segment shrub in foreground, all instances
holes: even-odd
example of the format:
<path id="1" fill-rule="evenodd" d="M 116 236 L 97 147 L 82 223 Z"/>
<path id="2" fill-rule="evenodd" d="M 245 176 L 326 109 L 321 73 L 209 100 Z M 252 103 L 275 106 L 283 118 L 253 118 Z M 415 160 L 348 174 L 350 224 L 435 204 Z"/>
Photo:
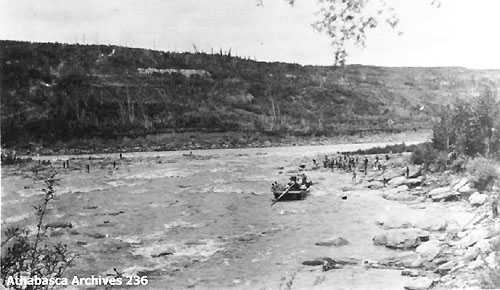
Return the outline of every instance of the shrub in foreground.
<path id="1" fill-rule="evenodd" d="M 46 186 L 43 190 L 44 194 L 43 200 L 35 207 L 37 220 L 35 233 L 31 234 L 28 230 L 16 227 L 12 228 L 7 228 L 2 236 L 1 249 L 1 264 L 0 268 L 2 284 L 7 288 L 20 289 L 47 289 L 48 285 L 36 285 L 27 287 L 23 285 L 12 285 L 10 279 L 32 278 L 36 276 L 40 278 L 61 278 L 67 268 L 72 266 L 73 261 L 76 256 L 70 252 L 65 244 L 61 243 L 54 243 L 47 238 L 44 220 L 49 202 L 53 200 L 55 191 L 56 181 L 54 172 L 49 172 L 44 181 Z"/>
<path id="2" fill-rule="evenodd" d="M 469 161 L 466 166 L 467 173 L 470 175 L 473 182 L 475 188 L 481 191 L 491 189 L 495 182 L 500 179 L 500 174 L 497 168 L 498 165 L 493 161 L 482 157 L 478 157 Z"/>
<path id="3" fill-rule="evenodd" d="M 431 143 L 424 143 L 417 146 L 416 147 L 413 151 L 411 157 L 411 161 L 413 164 L 420 165 L 427 165 L 431 164 L 437 159 L 438 155 L 438 150 L 434 149 Z"/>

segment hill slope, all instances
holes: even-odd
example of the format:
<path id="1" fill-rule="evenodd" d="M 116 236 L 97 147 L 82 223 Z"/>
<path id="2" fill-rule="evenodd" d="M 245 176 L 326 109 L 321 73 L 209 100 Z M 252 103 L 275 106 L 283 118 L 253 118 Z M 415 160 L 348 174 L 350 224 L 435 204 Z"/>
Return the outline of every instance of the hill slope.
<path id="1" fill-rule="evenodd" d="M 175 53 L 102 45 L 69 45 L 53 43 L 34 43 L 10 41 L 0 41 L 1 111 L 1 132 L 3 145 L 22 144 L 31 141 L 50 141 L 76 138 L 130 136 L 168 132 L 190 132 L 195 131 L 212 132 L 237 131 L 300 135 L 322 134 L 329 135 L 359 131 L 428 128 L 439 107 L 450 103 L 457 98 L 470 98 L 477 93 L 478 84 L 485 80 L 500 88 L 500 70 L 471 70 L 463 68 L 389 68 L 353 65 L 341 68 L 258 62 L 225 54 Z"/>

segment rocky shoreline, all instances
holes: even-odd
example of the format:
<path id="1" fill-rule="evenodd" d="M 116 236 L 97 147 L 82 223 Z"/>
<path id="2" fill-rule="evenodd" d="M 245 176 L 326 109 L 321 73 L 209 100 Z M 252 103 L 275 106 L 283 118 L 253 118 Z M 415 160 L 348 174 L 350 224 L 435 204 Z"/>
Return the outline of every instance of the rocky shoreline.
<path id="1" fill-rule="evenodd" d="M 452 206 L 456 203 L 465 208 L 473 217 L 460 223 L 450 221 L 444 211 L 441 219 L 435 219 L 422 215 L 405 215 L 377 217 L 375 223 L 384 231 L 373 237 L 372 244 L 394 250 L 394 256 L 375 261 L 371 260 L 336 258 L 322 258 L 312 261 L 306 261 L 304 265 L 322 265 L 325 271 L 349 265 L 363 266 L 367 268 L 401 270 L 401 275 L 412 277 L 404 288 L 408 290 L 435 289 L 483 289 L 498 285 L 500 276 L 494 273 L 499 270 L 500 230 L 500 223 L 495 215 L 496 205 L 492 197 L 493 192 L 498 192 L 498 188 L 494 187 L 491 192 L 480 192 L 474 188 L 471 178 L 465 174 L 460 175 L 449 172 L 422 173 L 422 168 L 415 166 L 409 166 L 410 171 L 415 173 L 407 178 L 402 167 L 393 167 L 384 172 L 370 172 L 359 185 L 380 193 L 384 199 L 400 202 L 416 209 L 425 209 L 428 203 L 446 203 Z M 318 245 L 340 246 L 334 241 L 320 241 Z"/>

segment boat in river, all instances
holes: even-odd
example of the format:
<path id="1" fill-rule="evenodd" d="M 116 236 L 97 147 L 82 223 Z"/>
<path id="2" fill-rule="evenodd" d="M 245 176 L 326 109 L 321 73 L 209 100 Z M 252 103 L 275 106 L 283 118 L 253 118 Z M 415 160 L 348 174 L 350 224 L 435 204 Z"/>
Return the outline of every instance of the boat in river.
<path id="1" fill-rule="evenodd" d="M 282 191 L 277 190 L 273 190 L 273 193 L 275 200 L 279 199 L 280 201 L 285 200 L 303 200 L 307 196 L 310 191 L 310 186 L 309 188 L 297 190 L 290 190 L 285 193 L 284 194 L 284 190 Z"/>
<path id="2" fill-rule="evenodd" d="M 311 188 L 312 182 L 308 181 L 304 178 L 302 182 L 298 183 L 296 176 L 292 176 L 289 183 L 286 185 L 279 184 L 277 181 L 272 184 L 271 190 L 274 196 L 275 202 L 279 201 L 290 200 L 303 200 L 309 193 Z"/>

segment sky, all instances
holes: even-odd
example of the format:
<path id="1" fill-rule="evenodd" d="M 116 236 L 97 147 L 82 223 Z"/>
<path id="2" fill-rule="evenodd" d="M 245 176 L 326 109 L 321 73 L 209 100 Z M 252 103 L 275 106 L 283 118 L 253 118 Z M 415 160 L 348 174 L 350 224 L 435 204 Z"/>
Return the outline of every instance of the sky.
<path id="1" fill-rule="evenodd" d="M 233 54 L 265 61 L 280 61 L 304 64 L 333 65 L 333 53 L 326 36 L 313 30 L 311 25 L 317 18 L 317 0 L 297 0 L 293 8 L 284 0 L 264 0 L 264 6 L 256 6 L 257 0 L 48 0 L 0 0 L 0 39 L 52 42 L 99 44 L 111 44 L 174 51 L 193 51 L 193 47 L 206 52 L 231 49 Z M 432 5 L 430 0 L 386 0 L 394 8 L 402 21 L 397 32 L 388 28 L 379 28 L 369 34 L 366 48 L 349 47 L 348 63 L 387 66 L 457 66 L 486 69 L 500 69 L 500 0 L 442 0 L 439 9 Z"/>

